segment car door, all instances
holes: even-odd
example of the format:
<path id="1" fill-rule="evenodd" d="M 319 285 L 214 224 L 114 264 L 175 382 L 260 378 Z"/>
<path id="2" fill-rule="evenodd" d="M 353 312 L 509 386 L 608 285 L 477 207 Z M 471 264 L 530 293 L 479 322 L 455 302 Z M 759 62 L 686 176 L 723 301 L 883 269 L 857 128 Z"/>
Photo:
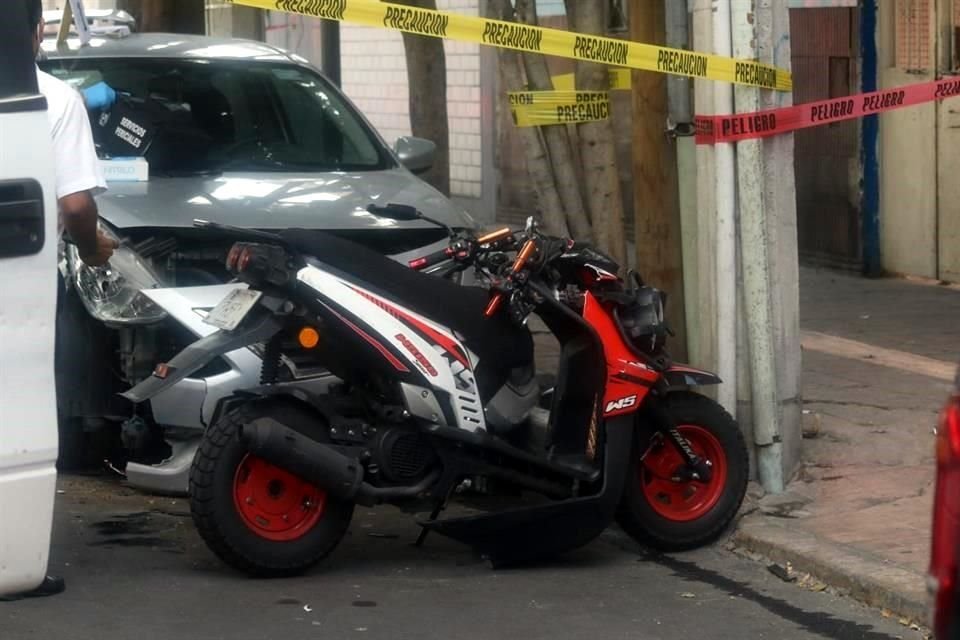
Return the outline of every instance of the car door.
<path id="1" fill-rule="evenodd" d="M 47 567 L 55 492 L 57 439 L 54 375 L 54 334 L 56 301 L 57 207 L 54 192 L 54 168 L 45 100 L 39 94 L 24 0 L 6 0 L 0 26 L 0 146 L 0 595 L 32 588 L 41 582 Z"/>

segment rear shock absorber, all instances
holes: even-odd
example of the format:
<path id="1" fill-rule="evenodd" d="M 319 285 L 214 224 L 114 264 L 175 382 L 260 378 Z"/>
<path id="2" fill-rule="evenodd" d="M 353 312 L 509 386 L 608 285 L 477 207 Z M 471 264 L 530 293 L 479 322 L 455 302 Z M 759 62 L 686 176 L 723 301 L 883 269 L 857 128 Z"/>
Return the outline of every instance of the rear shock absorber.
<path id="1" fill-rule="evenodd" d="M 282 361 L 281 347 L 282 339 L 282 333 L 278 332 L 266 343 L 263 355 L 263 360 L 261 368 L 260 381 L 261 385 L 273 384 L 277 382 Z"/>

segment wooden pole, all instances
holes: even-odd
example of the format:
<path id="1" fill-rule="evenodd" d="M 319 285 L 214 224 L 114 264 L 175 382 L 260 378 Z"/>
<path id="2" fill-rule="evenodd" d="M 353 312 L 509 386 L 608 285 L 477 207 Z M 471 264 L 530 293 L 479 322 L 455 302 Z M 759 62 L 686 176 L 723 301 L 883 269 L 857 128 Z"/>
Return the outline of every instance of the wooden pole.
<path id="1" fill-rule="evenodd" d="M 676 142 L 665 134 L 668 115 L 667 75 L 635 70 L 632 75 L 633 161 L 636 258 L 637 269 L 646 282 L 668 293 L 667 320 L 676 335 L 670 343 L 671 355 L 680 360 L 686 360 L 687 350 L 682 259 L 681 226 L 678 185 Z M 665 0 L 633 0 L 630 12 L 630 40 L 665 45 Z"/>
<path id="2" fill-rule="evenodd" d="M 56 41 L 58 46 L 64 44 L 69 37 L 71 25 L 73 21 L 73 13 L 72 6 L 68 1 L 64 6 L 58 31 L 57 39 Z"/>

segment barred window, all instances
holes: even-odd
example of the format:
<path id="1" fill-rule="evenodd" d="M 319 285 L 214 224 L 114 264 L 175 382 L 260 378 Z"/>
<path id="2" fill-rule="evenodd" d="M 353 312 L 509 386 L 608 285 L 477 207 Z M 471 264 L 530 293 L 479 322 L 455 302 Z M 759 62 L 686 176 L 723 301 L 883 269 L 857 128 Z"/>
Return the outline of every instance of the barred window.
<path id="1" fill-rule="evenodd" d="M 896 0 L 896 66 L 902 70 L 909 72 L 922 73 L 931 69 L 932 47 L 931 35 L 932 29 L 932 21 L 935 15 L 933 0 Z"/>

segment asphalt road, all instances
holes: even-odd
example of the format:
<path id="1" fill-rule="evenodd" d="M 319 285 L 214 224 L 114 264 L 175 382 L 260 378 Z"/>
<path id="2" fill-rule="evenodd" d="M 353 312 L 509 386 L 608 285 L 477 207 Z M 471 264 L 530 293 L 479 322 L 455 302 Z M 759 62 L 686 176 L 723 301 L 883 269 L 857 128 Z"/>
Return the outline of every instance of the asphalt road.
<path id="1" fill-rule="evenodd" d="M 813 638 L 882 640 L 922 637 L 913 631 L 847 599 L 782 582 L 759 564 L 716 548 L 667 557 L 650 555 L 613 532 L 552 565 L 495 572 L 462 545 L 434 536 L 420 550 L 411 546 L 419 530 L 411 518 L 390 509 L 358 509 L 350 534 L 330 559 L 310 575 L 295 579 L 256 582 L 232 572 L 211 555 L 195 533 L 183 499 L 147 497 L 101 480 L 70 478 L 60 481 L 51 566 L 68 580 L 66 593 L 47 599 L 0 602 L 0 637 L 4 640 L 254 640 L 316 638 L 386 640 L 519 638 L 592 639 L 802 639 Z"/>

